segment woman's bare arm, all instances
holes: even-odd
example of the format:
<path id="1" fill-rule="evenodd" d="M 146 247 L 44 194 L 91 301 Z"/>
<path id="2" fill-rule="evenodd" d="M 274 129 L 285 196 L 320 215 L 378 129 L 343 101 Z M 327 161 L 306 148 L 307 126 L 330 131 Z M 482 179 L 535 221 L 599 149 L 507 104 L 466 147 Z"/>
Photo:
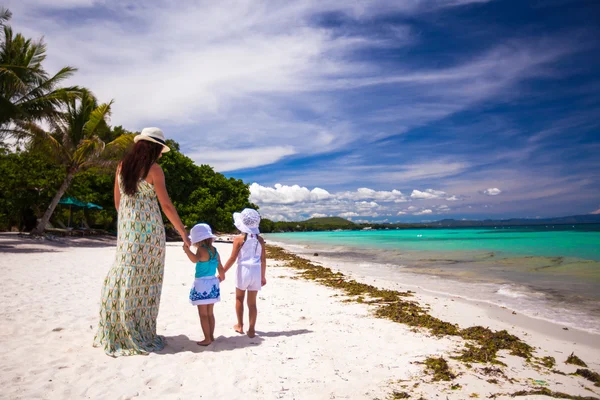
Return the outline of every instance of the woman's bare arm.
<path id="1" fill-rule="evenodd" d="M 154 164 L 151 168 L 146 180 L 150 183 L 154 185 L 155 191 L 162 209 L 169 220 L 173 225 L 180 235 L 183 241 L 189 246 L 191 245 L 184 226 L 176 210 L 169 197 L 166 187 L 164 174 L 161 167 L 157 164 Z"/>
<path id="2" fill-rule="evenodd" d="M 117 211 L 119 210 L 120 198 L 119 178 L 120 170 L 120 164 L 117 168 L 115 175 L 114 194 L 114 201 L 115 207 Z"/>

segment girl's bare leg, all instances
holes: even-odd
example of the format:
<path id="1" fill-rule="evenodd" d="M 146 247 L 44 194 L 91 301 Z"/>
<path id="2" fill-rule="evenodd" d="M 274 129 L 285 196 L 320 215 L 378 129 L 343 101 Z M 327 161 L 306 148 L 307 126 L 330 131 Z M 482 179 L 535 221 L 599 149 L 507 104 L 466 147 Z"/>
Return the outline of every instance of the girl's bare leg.
<path id="1" fill-rule="evenodd" d="M 213 311 L 214 309 L 214 304 L 210 304 L 209 306 L 208 304 L 208 315 L 210 327 L 210 337 L 211 341 L 214 341 L 215 319 Z"/>
<path id="2" fill-rule="evenodd" d="M 239 333 L 244 333 L 243 328 L 243 323 L 244 303 L 245 291 L 236 288 L 236 309 L 237 323 L 234 327 L 234 330 Z"/>
<path id="3" fill-rule="evenodd" d="M 199 345 L 203 346 L 207 346 L 212 343 L 210 332 L 210 325 L 208 311 L 208 305 L 198 305 L 198 311 L 200 319 L 202 329 L 205 339 L 202 341 L 196 343 Z"/>
<path id="4" fill-rule="evenodd" d="M 248 296 L 247 301 L 249 312 L 249 329 L 247 335 L 252 339 L 255 335 L 255 326 L 257 318 L 257 307 L 256 303 L 258 291 L 248 291 Z"/>

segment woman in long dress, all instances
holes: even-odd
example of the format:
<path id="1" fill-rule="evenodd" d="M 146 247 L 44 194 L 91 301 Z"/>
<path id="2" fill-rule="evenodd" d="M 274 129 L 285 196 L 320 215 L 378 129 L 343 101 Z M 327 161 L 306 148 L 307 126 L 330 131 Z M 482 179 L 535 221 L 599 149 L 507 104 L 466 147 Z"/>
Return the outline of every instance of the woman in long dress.
<path id="1" fill-rule="evenodd" d="M 159 309 L 163 278 L 165 255 L 165 231 L 159 204 L 169 220 L 178 231 L 183 241 L 189 245 L 189 240 L 185 229 L 167 193 L 164 174 L 160 166 L 156 163 L 163 153 L 168 151 L 162 131 L 157 128 L 145 128 L 140 135 L 136 136 L 134 148 L 124 157 L 117 169 L 114 193 L 116 207 L 118 211 L 118 233 L 116 259 L 104 281 L 101 300 L 100 315 L 98 330 L 94 339 L 94 347 L 102 346 L 106 354 L 116 357 L 126 355 L 145 354 L 164 348 L 164 338 L 156 334 L 156 321 Z"/>

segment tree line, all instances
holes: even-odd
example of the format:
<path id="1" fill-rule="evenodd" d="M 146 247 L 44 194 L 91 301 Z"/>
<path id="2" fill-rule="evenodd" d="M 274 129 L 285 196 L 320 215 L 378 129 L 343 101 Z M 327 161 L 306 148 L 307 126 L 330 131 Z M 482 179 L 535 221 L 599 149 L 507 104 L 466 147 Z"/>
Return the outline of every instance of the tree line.
<path id="1" fill-rule="evenodd" d="M 0 230 L 19 229 L 41 235 L 52 220 L 59 223 L 66 220 L 68 209 L 57 204 L 64 195 L 102 206 L 102 210 L 75 209 L 75 223 L 85 222 L 93 227 L 114 230 L 117 214 L 113 201 L 114 172 L 116 164 L 130 147 L 137 132 L 131 132 L 121 126 L 112 127 L 109 123 L 113 100 L 100 103 L 91 90 L 77 86 L 61 86 L 64 81 L 73 76 L 77 69 L 70 66 L 63 67 L 54 75 L 49 75 L 43 66 L 46 55 L 46 46 L 42 39 L 34 40 L 14 32 L 8 23 L 12 15 L 9 10 L 0 7 L 0 27 L 2 31 L 0 39 Z M 250 202 L 248 185 L 239 179 L 227 178 L 207 165 L 197 165 L 181 152 L 177 143 L 171 140 L 167 142 L 172 150 L 164 155 L 159 162 L 165 173 L 167 188 L 184 224 L 191 226 L 200 221 L 208 223 L 217 231 L 229 232 L 234 229 L 231 214 L 246 207 L 259 208 Z"/>

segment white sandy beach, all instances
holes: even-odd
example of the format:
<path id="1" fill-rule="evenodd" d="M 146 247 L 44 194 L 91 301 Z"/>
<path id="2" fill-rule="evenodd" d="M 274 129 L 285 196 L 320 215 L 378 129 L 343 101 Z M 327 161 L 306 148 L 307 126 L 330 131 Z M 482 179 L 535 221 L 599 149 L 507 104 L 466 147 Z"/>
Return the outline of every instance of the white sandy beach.
<path id="1" fill-rule="evenodd" d="M 217 341 L 206 349 L 195 344 L 202 336 L 196 308 L 188 304 L 189 286 L 193 277 L 193 267 L 177 243 L 168 243 L 164 283 L 157 331 L 168 339 L 165 351 L 144 356 L 112 358 L 92 346 L 98 315 L 101 285 L 114 257 L 114 242 L 109 239 L 61 239 L 57 241 L 39 241 L 0 234 L 0 266 L 3 273 L 0 290 L 2 296 L 0 338 L 2 344 L 1 373 L 1 397 L 9 399 L 187 399 L 191 398 L 234 399 L 386 399 L 395 390 L 408 392 L 412 398 L 466 399 L 474 394 L 487 399 L 492 393 L 510 393 L 542 386 L 572 395 L 600 397 L 600 389 L 581 377 L 560 375 L 536 369 L 519 358 L 503 354 L 504 373 L 515 380 L 512 384 L 500 377 L 499 384 L 489 383 L 476 364 L 470 370 L 450 359 L 451 369 L 460 374 L 453 382 L 462 386 L 452 391 L 448 382 L 430 384 L 430 377 L 418 362 L 429 356 L 449 356 L 464 343 L 460 338 L 436 338 L 397 323 L 372 317 L 369 305 L 343 302 L 339 291 L 294 278 L 295 271 L 281 266 L 269 268 L 267 274 L 268 283 L 259 295 L 258 337 L 251 339 L 232 330 L 235 318 L 233 273 L 222 284 L 222 301 L 215 306 Z M 600 337 L 514 314 L 510 310 L 428 294 L 417 289 L 417 299 L 431 306 L 432 314 L 462 326 L 481 325 L 496 329 L 507 329 L 539 349 L 537 356 L 555 356 L 558 370 L 569 374 L 578 368 L 563 362 L 572 351 L 582 358 L 592 371 L 600 371 Z M 367 276 L 355 276 L 360 282 L 407 291 L 401 283 L 385 281 Z M 231 245 L 217 243 L 222 260 L 229 256 Z M 519 398 L 547 398 L 542 395 Z"/>

